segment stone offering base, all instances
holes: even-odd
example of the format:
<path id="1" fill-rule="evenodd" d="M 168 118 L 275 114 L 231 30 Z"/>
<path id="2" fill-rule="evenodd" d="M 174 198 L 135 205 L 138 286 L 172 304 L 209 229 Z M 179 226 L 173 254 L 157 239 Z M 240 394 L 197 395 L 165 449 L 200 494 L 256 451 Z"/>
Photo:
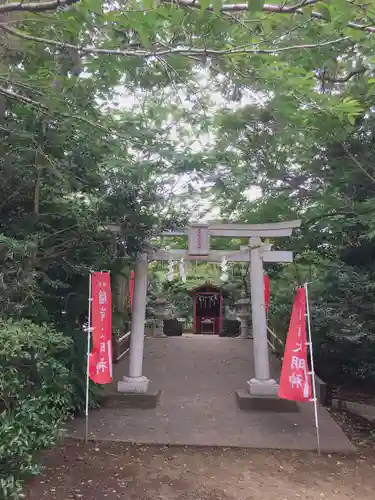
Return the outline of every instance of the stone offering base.
<path id="1" fill-rule="evenodd" d="M 276 396 L 255 396 L 251 394 L 245 390 L 236 390 L 236 397 L 238 405 L 241 410 L 262 411 L 269 411 L 277 413 L 289 413 L 298 412 L 299 410 L 296 402 L 287 400 L 281 399 Z"/>
<path id="2" fill-rule="evenodd" d="M 160 401 L 162 392 L 159 388 L 159 390 L 150 390 L 145 393 L 120 393 L 108 394 L 104 397 L 103 406 L 104 408 L 119 409 L 128 408 L 147 409 L 151 409 L 156 408 Z"/>

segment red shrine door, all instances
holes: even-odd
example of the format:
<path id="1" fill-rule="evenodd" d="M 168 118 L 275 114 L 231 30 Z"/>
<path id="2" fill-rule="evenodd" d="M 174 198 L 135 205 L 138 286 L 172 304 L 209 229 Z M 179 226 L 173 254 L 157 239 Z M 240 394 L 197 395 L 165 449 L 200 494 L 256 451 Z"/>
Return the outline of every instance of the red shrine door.
<path id="1" fill-rule="evenodd" d="M 194 302 L 194 333 L 199 334 L 206 334 L 218 335 L 221 329 L 222 315 L 222 294 L 220 289 L 212 285 L 206 284 L 195 289 L 193 298 Z"/>

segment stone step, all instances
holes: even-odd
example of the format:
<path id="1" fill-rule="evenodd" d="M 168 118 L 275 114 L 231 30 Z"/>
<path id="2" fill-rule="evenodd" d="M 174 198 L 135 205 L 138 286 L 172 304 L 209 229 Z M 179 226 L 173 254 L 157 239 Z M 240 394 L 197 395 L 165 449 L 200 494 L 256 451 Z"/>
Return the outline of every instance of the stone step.
<path id="1" fill-rule="evenodd" d="M 149 409 L 156 408 L 160 401 L 162 393 L 162 389 L 154 389 L 150 388 L 146 393 L 124 393 L 114 392 L 108 393 L 103 397 L 102 406 L 103 408 L 118 409 L 134 408 L 143 409 Z"/>
<path id="2" fill-rule="evenodd" d="M 352 414 L 360 417 L 370 422 L 375 422 L 375 406 L 369 405 L 368 404 L 352 402 L 339 400 L 334 398 L 332 401 L 332 408 L 345 410 Z"/>

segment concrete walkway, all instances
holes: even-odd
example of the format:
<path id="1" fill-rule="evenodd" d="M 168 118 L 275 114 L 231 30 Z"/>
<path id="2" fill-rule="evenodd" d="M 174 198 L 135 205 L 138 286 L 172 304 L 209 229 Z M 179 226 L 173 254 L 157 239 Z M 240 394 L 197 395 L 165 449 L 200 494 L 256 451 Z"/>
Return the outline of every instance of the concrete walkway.
<path id="1" fill-rule="evenodd" d="M 90 412 L 89 439 L 154 444 L 161 444 L 308 450 L 316 450 L 316 436 L 312 403 L 300 404 L 300 413 L 245 412 L 238 409 L 235 400 L 234 390 L 244 388 L 253 371 L 252 340 L 224 338 L 209 336 L 196 336 L 161 339 L 147 339 L 145 346 L 144 374 L 150 378 L 153 387 L 164 389 L 161 401 L 157 408 L 148 410 L 130 409 L 117 410 L 109 409 L 98 410 Z M 328 452 L 351 452 L 355 449 L 324 408 L 319 408 L 322 450 Z M 84 419 L 77 419 L 69 426 L 68 433 L 71 437 L 84 437 Z M 127 358 L 115 367 L 115 381 L 127 373 Z M 279 363 L 274 358 L 272 366 L 273 377 L 278 378 Z"/>

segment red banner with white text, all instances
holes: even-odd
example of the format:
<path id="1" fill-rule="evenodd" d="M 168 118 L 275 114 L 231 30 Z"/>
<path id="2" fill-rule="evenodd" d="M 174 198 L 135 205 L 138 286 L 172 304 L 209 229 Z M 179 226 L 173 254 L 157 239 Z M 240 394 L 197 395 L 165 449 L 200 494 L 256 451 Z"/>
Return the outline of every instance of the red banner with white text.
<path id="1" fill-rule="evenodd" d="M 89 376 L 92 381 L 97 384 L 106 384 L 112 382 L 112 302 L 110 276 L 109 272 L 93 272 L 91 279 L 91 294 L 92 300 L 91 313 L 92 345 L 89 360 Z"/>
<path id="2" fill-rule="evenodd" d="M 264 274 L 264 293 L 265 303 L 266 315 L 268 312 L 270 301 L 270 280 L 268 276 L 269 275 Z"/>
<path id="3" fill-rule="evenodd" d="M 134 281 L 135 273 L 136 272 L 132 271 L 130 277 L 129 289 L 130 299 L 130 310 L 132 311 L 133 300 L 134 292 Z"/>
<path id="4" fill-rule="evenodd" d="M 312 396 L 312 383 L 310 371 L 307 360 L 307 355 L 308 351 L 307 346 L 306 323 L 306 297 L 304 288 L 299 287 L 297 290 L 293 306 L 284 355 L 281 374 L 278 396 L 284 399 L 296 401 L 310 401 Z"/>

